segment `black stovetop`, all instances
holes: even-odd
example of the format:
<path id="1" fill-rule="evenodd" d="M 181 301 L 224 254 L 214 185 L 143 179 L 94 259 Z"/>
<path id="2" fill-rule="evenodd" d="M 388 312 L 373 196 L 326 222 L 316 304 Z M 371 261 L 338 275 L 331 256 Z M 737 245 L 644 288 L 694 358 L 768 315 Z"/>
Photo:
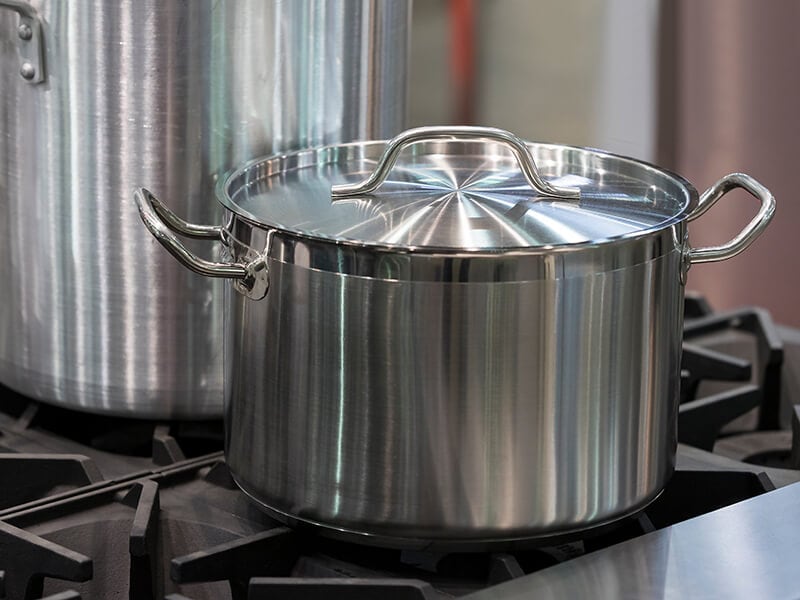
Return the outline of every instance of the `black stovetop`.
<path id="1" fill-rule="evenodd" d="M 642 513 L 579 539 L 553 539 L 546 546 L 498 553 L 436 553 L 357 546 L 287 529 L 264 515 L 238 491 L 224 464 L 221 422 L 154 422 L 80 414 L 31 401 L 3 389 L 0 411 L 0 598 L 168 599 L 258 599 L 319 598 L 348 600 L 380 596 L 385 600 L 428 599 L 459 597 L 575 558 L 770 491 L 800 479 L 800 434 L 800 421 L 794 407 L 795 369 L 800 369 L 800 333 L 775 326 L 764 309 L 745 309 L 723 314 L 713 313 L 702 298 L 687 298 L 677 471 L 661 496 Z"/>

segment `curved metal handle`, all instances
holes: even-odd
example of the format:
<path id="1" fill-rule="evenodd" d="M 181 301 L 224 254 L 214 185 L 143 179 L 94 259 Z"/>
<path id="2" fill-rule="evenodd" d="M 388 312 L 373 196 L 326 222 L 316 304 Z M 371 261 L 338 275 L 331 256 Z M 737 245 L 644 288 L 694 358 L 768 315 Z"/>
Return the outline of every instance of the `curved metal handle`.
<path id="1" fill-rule="evenodd" d="M 0 9 L 5 8 L 18 13 L 21 19 L 17 28 L 18 48 L 20 56 L 20 68 L 19 73 L 22 78 L 29 83 L 34 84 L 44 81 L 45 77 L 44 54 L 42 28 L 41 20 L 35 8 L 23 0 L 0 0 Z"/>
<path id="2" fill-rule="evenodd" d="M 761 201 L 760 209 L 756 215 L 739 234 L 730 241 L 722 245 L 703 248 L 690 248 L 687 254 L 688 261 L 693 264 L 698 263 L 721 261 L 736 256 L 747 248 L 764 230 L 774 215 L 776 204 L 774 197 L 763 185 L 748 175 L 741 173 L 734 173 L 725 176 L 710 187 L 700 198 L 698 206 L 688 217 L 689 222 L 701 216 L 708 210 L 723 196 L 733 189 L 742 188 Z"/>
<path id="3" fill-rule="evenodd" d="M 210 277 L 231 278 L 246 281 L 250 275 L 246 266 L 238 263 L 224 263 L 209 261 L 196 256 L 172 233 L 173 231 L 192 238 L 223 240 L 223 227 L 193 225 L 182 220 L 166 207 L 145 188 L 139 188 L 133 194 L 142 220 L 149 231 L 181 264 L 198 274 Z"/>
<path id="4" fill-rule="evenodd" d="M 529 147 L 517 136 L 507 131 L 495 128 L 466 126 L 439 126 L 435 127 L 423 127 L 407 130 L 390 140 L 379 160 L 376 168 L 368 178 L 358 183 L 332 186 L 331 193 L 333 198 L 338 198 L 368 194 L 376 190 L 386 179 L 402 150 L 409 145 L 419 142 L 446 139 L 489 140 L 502 143 L 513 153 L 524 176 L 531 187 L 541 195 L 568 200 L 576 200 L 580 198 L 580 190 L 575 188 L 562 188 L 554 186 L 541 178 Z"/>

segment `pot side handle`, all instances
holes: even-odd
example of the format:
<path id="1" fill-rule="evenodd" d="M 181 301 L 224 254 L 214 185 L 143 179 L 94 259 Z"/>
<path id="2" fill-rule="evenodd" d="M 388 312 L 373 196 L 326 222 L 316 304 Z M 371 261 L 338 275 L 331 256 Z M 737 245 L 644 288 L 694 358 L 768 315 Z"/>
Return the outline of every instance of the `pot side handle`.
<path id="1" fill-rule="evenodd" d="M 36 84 L 44 81 L 45 77 L 43 29 L 41 20 L 36 9 L 24 0 L 0 0 L 0 9 L 9 9 L 19 14 L 19 23 L 16 32 L 17 43 L 20 60 L 19 76 L 30 84 Z"/>
<path id="2" fill-rule="evenodd" d="M 774 197 L 765 187 L 753 178 L 743 173 L 733 173 L 723 177 L 709 188 L 700 198 L 697 208 L 689 215 L 687 220 L 691 221 L 701 216 L 726 194 L 733 189 L 742 188 L 760 201 L 761 205 L 759 211 L 738 235 L 723 245 L 700 248 L 690 248 L 687 253 L 687 259 L 691 264 L 720 261 L 728 259 L 737 255 L 743 251 L 762 233 L 774 216 L 776 205 Z"/>
<path id="3" fill-rule="evenodd" d="M 407 130 L 388 141 L 374 171 L 363 181 L 353 184 L 332 185 L 331 193 L 332 199 L 364 195 L 375 191 L 386 179 L 404 148 L 415 143 L 429 141 L 454 139 L 497 142 L 508 148 L 515 157 L 522 173 L 533 190 L 546 197 L 575 201 L 580 199 L 580 190 L 576 188 L 562 188 L 553 185 L 541 177 L 530 149 L 521 138 L 507 131 L 497 128 L 469 126 L 427 126 Z"/>
<path id="4" fill-rule="evenodd" d="M 137 188 L 133 194 L 142 221 L 151 234 L 184 266 L 194 272 L 209 277 L 234 279 L 238 290 L 249 297 L 255 299 L 263 298 L 267 290 L 268 284 L 266 259 L 260 257 L 247 264 L 208 261 L 193 254 L 172 232 L 195 239 L 208 239 L 226 242 L 226 232 L 223 227 L 191 224 L 181 219 L 158 200 L 151 192 L 144 188 Z"/>

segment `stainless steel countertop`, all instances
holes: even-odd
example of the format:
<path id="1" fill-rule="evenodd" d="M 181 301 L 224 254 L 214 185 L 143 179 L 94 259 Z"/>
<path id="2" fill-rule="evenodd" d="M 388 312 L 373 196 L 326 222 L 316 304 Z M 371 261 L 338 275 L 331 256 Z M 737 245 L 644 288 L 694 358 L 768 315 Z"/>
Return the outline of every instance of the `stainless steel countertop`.
<path id="1" fill-rule="evenodd" d="M 766 598 L 800 598 L 800 484 L 796 483 L 739 503 L 497 586 L 491 587 L 468 596 L 470 600 L 489 600 L 591 598 L 637 599 L 644 598 L 712 598 L 741 599 Z"/>

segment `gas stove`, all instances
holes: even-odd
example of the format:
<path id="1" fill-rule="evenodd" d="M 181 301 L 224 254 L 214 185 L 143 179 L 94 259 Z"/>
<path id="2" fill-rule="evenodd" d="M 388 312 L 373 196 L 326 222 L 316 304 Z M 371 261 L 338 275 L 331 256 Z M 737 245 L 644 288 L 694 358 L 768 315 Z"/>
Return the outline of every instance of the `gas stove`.
<path id="1" fill-rule="evenodd" d="M 35 402 L 2 389 L 0 418 L 0 598 L 15 599 L 260 599 L 318 598 L 348 600 L 381 596 L 386 600 L 430 600 L 446 598 L 597 597 L 685 596 L 688 590 L 726 596 L 747 594 L 751 597 L 800 596 L 800 582 L 773 565 L 793 563 L 787 555 L 772 558 L 766 546 L 800 541 L 800 528 L 793 527 L 800 494 L 800 432 L 800 332 L 775 325 L 764 309 L 750 308 L 715 314 L 703 298 L 689 295 L 686 301 L 677 471 L 662 494 L 640 514 L 578 537 L 553 538 L 535 547 L 516 546 L 500 552 L 442 553 L 414 547 L 402 550 L 361 546 L 286 528 L 262 513 L 237 489 L 224 463 L 222 422 L 156 422 L 79 414 Z M 751 583 L 769 571 L 781 581 L 766 588 L 731 585 L 736 568 Z"/>

